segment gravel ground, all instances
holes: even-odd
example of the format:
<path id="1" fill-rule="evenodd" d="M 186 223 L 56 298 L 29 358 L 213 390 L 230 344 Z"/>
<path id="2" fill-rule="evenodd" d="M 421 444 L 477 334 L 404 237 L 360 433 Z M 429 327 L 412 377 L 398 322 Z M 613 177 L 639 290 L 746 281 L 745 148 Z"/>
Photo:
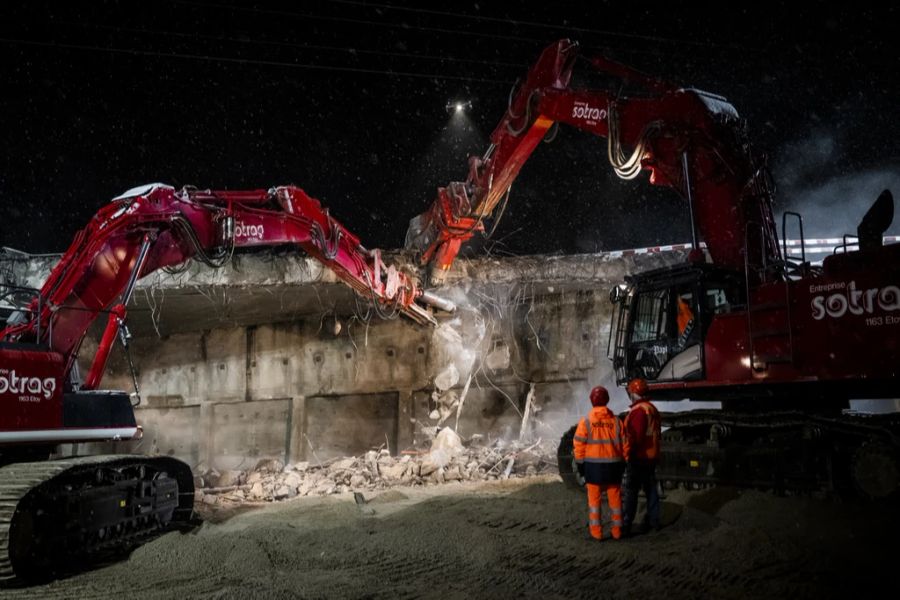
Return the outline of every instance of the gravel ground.
<path id="1" fill-rule="evenodd" d="M 127 560 L 42 586 L 1 591 L 0 598 L 407 598 L 576 598 L 580 597 L 751 598 L 857 597 L 884 584 L 891 590 L 900 583 L 895 563 L 898 528 L 896 506 L 846 503 L 806 497 L 776 497 L 762 492 L 725 489 L 669 492 L 663 503 L 664 529 L 624 540 L 587 541 L 585 496 L 564 487 L 556 475 L 547 475 L 506 481 L 457 483 L 391 489 L 368 497 L 366 504 L 358 504 L 351 493 L 229 508 L 206 507 L 205 523 L 192 533 L 169 533 L 135 550 Z"/>

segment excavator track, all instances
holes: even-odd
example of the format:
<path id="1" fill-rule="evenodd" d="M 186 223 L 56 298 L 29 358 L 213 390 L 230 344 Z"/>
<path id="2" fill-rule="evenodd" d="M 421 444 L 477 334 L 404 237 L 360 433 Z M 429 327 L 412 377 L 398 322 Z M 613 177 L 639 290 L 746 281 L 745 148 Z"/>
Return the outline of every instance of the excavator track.
<path id="1" fill-rule="evenodd" d="M 894 415 L 870 415 L 862 414 L 820 415 L 797 411 L 784 411 L 752 414 L 711 410 L 700 410 L 681 413 L 662 413 L 663 437 L 662 459 L 656 477 L 667 487 L 679 485 L 695 489 L 720 484 L 770 489 L 779 493 L 824 491 L 841 496 L 858 495 L 872 499 L 886 499 L 900 494 L 900 420 Z"/>
<path id="2" fill-rule="evenodd" d="M 661 461 L 655 475 L 666 489 L 682 486 L 691 490 L 720 485 L 761 488 L 780 493 L 804 493 L 823 492 L 838 496 L 855 496 L 875 500 L 886 500 L 900 496 L 900 417 L 894 414 L 877 415 L 865 414 L 820 415 L 797 411 L 777 411 L 761 413 L 744 413 L 716 410 L 697 410 L 679 413 L 662 413 L 663 436 Z M 557 454 L 560 477 L 567 486 L 576 489 L 583 488 L 584 482 L 575 469 L 572 445 L 575 427 L 571 427 L 561 438 Z"/>
<path id="3" fill-rule="evenodd" d="M 188 525 L 193 513 L 193 478 L 188 465 L 169 457 L 146 457 L 135 455 L 107 455 L 13 464 L 0 468 L 0 584 L 5 585 L 51 578 L 98 558 L 130 548 L 142 540 L 173 527 Z"/>
<path id="4" fill-rule="evenodd" d="M 584 489 L 584 478 L 579 475 L 574 458 L 573 438 L 575 434 L 576 426 L 572 426 L 561 438 L 557 451 L 558 468 L 560 476 L 566 486 L 573 489 Z"/>

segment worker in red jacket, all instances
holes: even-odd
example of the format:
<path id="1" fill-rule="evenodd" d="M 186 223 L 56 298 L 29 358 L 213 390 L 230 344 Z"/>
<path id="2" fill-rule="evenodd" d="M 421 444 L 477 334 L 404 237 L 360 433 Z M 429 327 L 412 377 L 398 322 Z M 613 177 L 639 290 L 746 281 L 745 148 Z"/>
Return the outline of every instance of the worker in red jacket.
<path id="1" fill-rule="evenodd" d="M 660 454 L 661 422 L 659 412 L 649 399 L 649 390 L 646 380 L 638 378 L 629 382 L 627 390 L 632 400 L 631 408 L 625 419 L 625 429 L 624 452 L 627 464 L 624 482 L 625 491 L 625 509 L 623 527 L 625 535 L 629 535 L 635 518 L 639 491 L 643 490 L 647 500 L 647 510 L 642 530 L 658 529 L 660 525 L 660 514 L 659 493 L 655 473 Z"/>
<path id="2" fill-rule="evenodd" d="M 607 406 L 609 399 L 608 391 L 601 385 L 592 389 L 590 396 L 592 408 L 588 415 L 579 421 L 573 441 L 575 459 L 579 473 L 585 478 L 588 498 L 589 518 L 589 528 L 591 539 L 602 540 L 601 515 L 601 495 L 605 490 L 610 511 L 612 538 L 619 539 L 622 535 L 621 482 L 625 466 L 623 452 L 623 427 L 619 419 Z"/>

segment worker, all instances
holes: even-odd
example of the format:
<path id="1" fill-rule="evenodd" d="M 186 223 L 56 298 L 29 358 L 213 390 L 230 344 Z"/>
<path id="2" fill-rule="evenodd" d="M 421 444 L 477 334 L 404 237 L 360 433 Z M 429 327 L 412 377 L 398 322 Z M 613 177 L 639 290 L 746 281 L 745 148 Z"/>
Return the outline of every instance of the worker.
<path id="1" fill-rule="evenodd" d="M 610 512 L 612 537 L 617 540 L 622 536 L 621 483 L 625 465 L 623 454 L 623 426 L 618 417 L 607 407 L 609 396 L 607 389 L 602 386 L 595 386 L 590 393 L 591 409 L 587 416 L 579 421 L 573 441 L 575 458 L 579 474 L 585 478 L 588 498 L 589 524 L 590 538 L 597 540 L 602 540 L 601 515 L 601 495 L 605 491 Z"/>
<path id="2" fill-rule="evenodd" d="M 627 390 L 632 402 L 629 412 L 625 417 L 624 450 L 626 469 L 624 483 L 625 507 L 623 525 L 623 533 L 629 536 L 636 515 L 639 490 L 643 490 L 647 500 L 646 516 L 642 528 L 644 532 L 660 528 L 660 513 L 659 494 L 655 472 L 660 455 L 661 421 L 658 409 L 650 402 L 648 383 L 642 378 L 630 380 Z"/>
<path id="3" fill-rule="evenodd" d="M 684 348 L 694 327 L 694 314 L 689 305 L 681 295 L 677 295 L 677 309 L 678 343 L 679 348 Z"/>

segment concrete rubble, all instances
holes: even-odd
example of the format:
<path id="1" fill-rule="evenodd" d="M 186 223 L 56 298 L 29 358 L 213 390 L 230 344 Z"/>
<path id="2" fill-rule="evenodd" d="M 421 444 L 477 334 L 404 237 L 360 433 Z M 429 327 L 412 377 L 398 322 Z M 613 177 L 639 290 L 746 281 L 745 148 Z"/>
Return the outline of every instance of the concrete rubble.
<path id="1" fill-rule="evenodd" d="M 452 428 L 443 428 L 436 432 L 429 449 L 404 450 L 399 456 L 391 456 L 387 449 L 373 449 L 360 456 L 333 459 L 320 464 L 308 461 L 285 464 L 275 459 L 261 460 L 253 469 L 219 471 L 198 466 L 195 478 L 197 501 L 209 504 L 279 501 L 300 496 L 324 496 L 337 493 L 382 490 L 399 486 L 431 485 L 459 481 L 481 481 L 520 478 L 556 472 L 556 440 L 526 442 L 501 440 L 488 441 L 478 434 L 464 442 Z"/>

